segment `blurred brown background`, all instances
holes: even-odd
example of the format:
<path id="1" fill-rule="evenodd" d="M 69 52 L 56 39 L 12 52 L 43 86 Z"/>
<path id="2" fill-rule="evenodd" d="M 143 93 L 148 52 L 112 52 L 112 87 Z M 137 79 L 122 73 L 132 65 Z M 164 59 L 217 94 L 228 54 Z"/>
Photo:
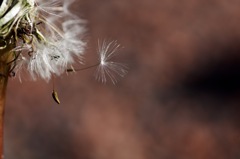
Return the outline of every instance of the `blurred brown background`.
<path id="1" fill-rule="evenodd" d="M 180 1 L 168 0 L 78 0 L 72 7 L 77 14 L 88 21 L 87 25 L 89 42 L 86 52 L 86 63 L 93 63 L 96 59 L 97 39 L 108 39 L 117 40 L 124 48 L 119 51 L 118 61 L 128 64 L 129 73 L 114 86 L 110 83 L 102 84 L 95 81 L 93 76 L 94 70 L 90 70 L 71 75 L 61 77 L 56 80 L 56 86 L 62 103 L 58 106 L 51 98 L 52 85 L 41 81 L 20 83 L 17 79 L 10 80 L 8 90 L 5 130 L 5 159 L 12 159 L 240 159 L 240 131 L 240 45 L 240 1 L 234 0 L 184 0 Z"/>

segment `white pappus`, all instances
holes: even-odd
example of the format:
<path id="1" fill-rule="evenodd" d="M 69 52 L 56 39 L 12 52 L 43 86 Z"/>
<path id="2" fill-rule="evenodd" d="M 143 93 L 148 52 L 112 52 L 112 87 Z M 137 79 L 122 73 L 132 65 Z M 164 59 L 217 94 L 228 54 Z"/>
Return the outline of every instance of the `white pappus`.
<path id="1" fill-rule="evenodd" d="M 95 78 L 103 83 L 106 83 L 108 78 L 110 79 L 113 84 L 116 84 L 118 80 L 118 76 L 123 77 L 126 75 L 127 71 L 127 66 L 121 63 L 120 63 L 113 61 L 114 55 L 115 57 L 118 49 L 119 49 L 120 45 L 115 41 L 108 42 L 104 41 L 103 40 L 102 45 L 99 40 L 98 44 L 99 64 L 95 73 Z"/>
<path id="2" fill-rule="evenodd" d="M 13 35 L 16 42 L 16 46 L 13 50 L 18 58 L 14 62 L 14 71 L 20 75 L 25 69 L 31 75 L 32 79 L 42 78 L 47 81 L 54 75 L 60 75 L 75 62 L 82 59 L 85 43 L 83 40 L 83 35 L 85 31 L 84 24 L 85 21 L 72 14 L 69 10 L 69 4 L 74 1 L 53 0 L 4 0 L 1 5 L 0 14 L 6 14 L 0 20 L 0 35 L 3 39 Z"/>
<path id="3" fill-rule="evenodd" d="M 86 30 L 85 27 L 85 20 L 83 20 L 74 14 L 70 12 L 69 7 L 75 0 L 3 0 L 0 9 L 0 39 L 10 39 L 16 43 L 15 48 L 11 50 L 15 57 L 15 58 L 12 62 L 12 68 L 10 73 L 17 74 L 21 78 L 21 74 L 30 75 L 31 79 L 35 80 L 40 78 L 49 81 L 54 76 L 59 76 L 64 73 L 83 69 L 70 69 L 75 62 L 82 62 L 82 58 L 86 44 L 83 37 Z M 97 66 L 96 74 L 95 75 L 96 79 L 104 83 L 106 82 L 108 78 L 115 84 L 118 80 L 117 76 L 123 77 L 127 73 L 125 65 L 111 61 L 120 45 L 115 41 L 109 42 L 103 41 L 103 43 L 99 43 L 98 53 L 99 55 L 99 62 L 93 66 Z M 8 46 L 1 46 L 0 49 L 6 47 Z"/>

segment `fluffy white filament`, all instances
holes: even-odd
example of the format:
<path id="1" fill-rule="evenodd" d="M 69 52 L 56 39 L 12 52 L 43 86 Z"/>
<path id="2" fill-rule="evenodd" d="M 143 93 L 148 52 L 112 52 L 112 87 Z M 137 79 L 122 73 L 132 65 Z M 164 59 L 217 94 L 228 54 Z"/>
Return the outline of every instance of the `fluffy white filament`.
<path id="1" fill-rule="evenodd" d="M 40 78 L 49 81 L 54 74 L 58 76 L 65 72 L 67 68 L 71 67 L 74 62 L 81 60 L 83 54 L 85 43 L 82 39 L 85 31 L 84 25 L 84 21 L 79 18 L 73 14 L 69 11 L 70 1 L 58 0 L 22 0 L 22 4 L 31 4 L 26 7 L 27 12 L 22 16 L 26 16 L 29 18 L 28 25 L 32 27 L 31 29 L 34 30 L 33 24 L 38 26 L 35 26 L 38 30 L 37 36 L 28 36 L 31 38 L 30 42 L 18 42 L 18 46 L 12 51 L 18 51 L 20 55 L 16 62 L 16 66 L 15 71 L 19 74 L 19 73 L 28 71 L 31 76 L 33 80 Z M 19 17 L 14 25 L 17 27 L 21 24 L 24 18 L 23 17 Z M 16 31 L 18 28 L 15 28 Z"/>
<path id="2" fill-rule="evenodd" d="M 113 84 L 116 84 L 118 81 L 118 76 L 123 77 L 125 76 L 127 72 L 127 68 L 124 64 L 112 61 L 113 57 L 115 56 L 117 51 L 120 46 L 116 41 L 109 42 L 104 41 L 101 45 L 99 41 L 98 55 L 99 53 L 99 65 L 97 68 L 95 75 L 96 79 L 102 82 L 102 83 L 106 83 L 108 78 L 110 79 Z"/>

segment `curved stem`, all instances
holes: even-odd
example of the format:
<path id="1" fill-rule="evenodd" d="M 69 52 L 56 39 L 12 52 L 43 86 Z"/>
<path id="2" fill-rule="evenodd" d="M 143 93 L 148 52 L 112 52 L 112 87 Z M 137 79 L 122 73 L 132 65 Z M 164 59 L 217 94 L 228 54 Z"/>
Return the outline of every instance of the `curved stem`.
<path id="1" fill-rule="evenodd" d="M 1 154 L 0 158 L 3 159 L 3 149 L 4 141 L 3 143 L 4 137 L 4 118 L 5 102 L 6 92 L 8 77 L 6 76 L 7 77 L 3 76 L 0 76 L 0 156 Z M 5 70 L 2 66 L 1 64 L 0 67 L 0 71 Z"/>
<path id="2" fill-rule="evenodd" d="M 0 49 L 0 159 L 3 159 L 3 153 L 4 147 L 3 149 L 4 143 L 4 115 L 5 105 L 6 93 L 8 78 L 9 73 L 12 64 L 10 63 L 8 63 L 14 59 L 14 54 L 11 50 L 15 47 L 15 43 L 14 38 L 13 39 L 11 35 L 10 37 L 6 38 L 5 43 L 7 44 L 5 49 Z"/>

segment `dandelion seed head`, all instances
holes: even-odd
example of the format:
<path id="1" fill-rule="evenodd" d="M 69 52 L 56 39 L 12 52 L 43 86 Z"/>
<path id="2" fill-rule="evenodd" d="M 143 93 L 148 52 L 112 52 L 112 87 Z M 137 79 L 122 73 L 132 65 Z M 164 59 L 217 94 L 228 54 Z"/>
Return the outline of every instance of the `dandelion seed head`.
<path id="1" fill-rule="evenodd" d="M 0 15 L 4 15 L 0 19 L 0 37 L 4 39 L 10 36 L 13 37 L 16 42 L 16 47 L 12 50 L 16 57 L 13 64 L 16 66 L 14 71 L 20 75 L 22 71 L 26 72 L 27 71 L 33 80 L 40 78 L 49 81 L 53 75 L 60 76 L 69 67 L 71 67 L 76 60 L 82 57 L 86 43 L 82 40 L 85 32 L 85 21 L 81 19 L 74 14 L 70 12 L 69 7 L 73 0 L 69 1 L 59 0 L 24 0 L 12 1 L 4 0 L 0 8 Z"/>

